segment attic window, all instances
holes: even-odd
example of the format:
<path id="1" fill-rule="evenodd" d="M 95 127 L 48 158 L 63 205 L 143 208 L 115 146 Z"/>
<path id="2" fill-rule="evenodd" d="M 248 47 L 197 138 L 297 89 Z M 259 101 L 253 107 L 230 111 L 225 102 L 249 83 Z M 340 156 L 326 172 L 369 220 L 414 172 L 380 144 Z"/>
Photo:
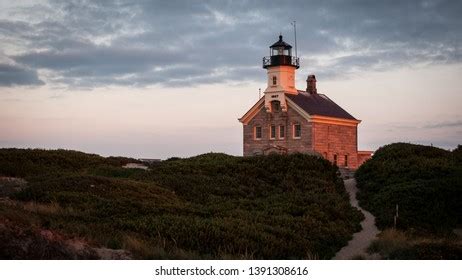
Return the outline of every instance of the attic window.
<path id="1" fill-rule="evenodd" d="M 275 76 L 273 76 L 272 79 L 273 86 L 277 85 L 277 77 Z"/>

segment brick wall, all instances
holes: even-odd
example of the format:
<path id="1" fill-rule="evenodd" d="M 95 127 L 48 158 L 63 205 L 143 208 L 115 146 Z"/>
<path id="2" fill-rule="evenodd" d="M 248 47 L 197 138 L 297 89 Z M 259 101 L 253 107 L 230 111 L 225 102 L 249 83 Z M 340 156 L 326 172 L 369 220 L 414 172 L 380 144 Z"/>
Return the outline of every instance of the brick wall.
<path id="1" fill-rule="evenodd" d="M 290 107 L 287 112 L 278 111 L 278 112 L 267 113 L 262 106 L 256 115 L 250 120 L 248 124 L 243 126 L 244 157 L 259 154 L 268 154 L 272 152 L 283 153 L 291 153 L 295 152 L 310 153 L 316 153 L 321 155 L 330 161 L 334 163 L 334 156 L 337 155 L 337 165 L 340 167 L 347 167 L 351 169 L 357 169 L 364 161 L 370 157 L 370 152 L 368 155 L 358 154 L 357 147 L 357 126 L 352 126 L 336 124 L 331 124 L 319 122 L 309 122 Z M 300 139 L 294 139 L 293 134 L 293 125 L 297 123 L 301 124 L 302 135 Z M 254 130 L 255 126 L 261 126 L 262 130 L 262 138 L 259 140 L 255 139 Z M 273 123 L 276 127 L 276 139 L 270 139 L 270 127 Z M 279 125 L 285 125 L 285 136 L 283 140 L 279 138 Z"/>
<path id="2" fill-rule="evenodd" d="M 330 161 L 334 163 L 334 156 L 337 155 L 337 165 L 340 167 L 346 167 L 345 158 L 345 154 L 347 157 L 347 167 L 353 169 L 358 169 L 357 142 L 357 126 L 350 126 L 333 124 L 319 123 L 314 122 L 312 125 L 313 144 L 314 150 Z"/>
<path id="3" fill-rule="evenodd" d="M 312 147 L 311 124 L 304 118 L 291 108 L 289 107 L 287 112 L 280 112 L 266 113 L 265 109 L 262 107 L 255 117 L 246 125 L 243 126 L 244 156 L 248 156 L 265 153 L 273 152 L 285 152 L 289 153 L 298 152 L 312 152 Z M 301 125 L 301 139 L 293 139 L 293 124 L 300 123 Z M 254 126 L 262 126 L 262 136 L 261 140 L 254 140 Z M 276 125 L 276 139 L 270 139 L 270 125 L 272 124 Z M 279 125 L 285 125 L 285 135 L 284 139 L 279 139 Z M 279 150 L 271 147 L 284 147 L 284 150 Z"/>
<path id="4" fill-rule="evenodd" d="M 358 167 L 360 166 L 366 161 L 371 158 L 373 152 L 371 151 L 358 151 Z"/>

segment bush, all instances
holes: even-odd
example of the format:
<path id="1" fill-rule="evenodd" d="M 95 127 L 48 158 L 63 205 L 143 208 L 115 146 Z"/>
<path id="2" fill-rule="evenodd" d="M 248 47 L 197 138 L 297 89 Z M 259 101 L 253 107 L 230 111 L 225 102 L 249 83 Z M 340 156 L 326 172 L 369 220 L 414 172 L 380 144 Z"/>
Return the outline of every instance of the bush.
<path id="1" fill-rule="evenodd" d="M 60 174 L 66 172 L 82 172 L 88 169 L 92 169 L 99 166 L 112 166 L 119 167 L 129 162 L 138 162 L 137 160 L 128 158 L 118 157 L 112 157 L 106 158 L 93 154 L 87 154 L 82 152 L 66 150 L 22 149 L 0 149 L 0 176 L 25 177 L 29 177 L 38 176 L 46 174 Z"/>
<path id="2" fill-rule="evenodd" d="M 413 229 L 431 233 L 440 232 L 448 232 L 462 223 L 462 167 L 460 159 L 460 147 L 452 152 L 433 147 L 401 143 L 397 143 L 382 147 L 375 153 L 373 157 L 359 168 L 355 175 L 360 190 L 359 197 L 360 205 L 375 215 L 377 226 L 382 229 L 393 226 L 396 205 L 399 205 L 398 229 Z"/>
<path id="3" fill-rule="evenodd" d="M 23 202 L 32 202 L 57 205 L 59 211 L 28 212 L 51 230 L 72 234 L 115 249 L 130 248 L 137 258 L 215 258 L 298 259 L 315 257 L 328 260 L 342 247 L 347 244 L 353 233 L 360 230 L 361 213 L 351 206 L 342 181 L 336 176 L 337 168 L 324 159 L 300 154 L 284 156 L 278 155 L 251 157 L 244 158 L 212 153 L 184 159 L 173 159 L 153 165 L 149 171 L 126 170 L 101 157 L 70 152 L 67 159 L 64 151 L 50 151 L 50 158 L 46 158 L 47 151 L 9 150 L 9 164 L 4 170 L 0 164 L 0 172 L 11 174 L 23 174 L 28 176 L 28 187 L 12 195 L 13 199 Z M 20 171 L 13 169 L 29 161 L 33 163 Z M 41 167 L 35 167 L 36 162 L 46 163 Z M 36 169 L 42 169 L 46 173 L 38 174 Z M 28 153 L 41 154 L 27 157 Z M 29 209 L 15 209 L 23 212 Z"/>

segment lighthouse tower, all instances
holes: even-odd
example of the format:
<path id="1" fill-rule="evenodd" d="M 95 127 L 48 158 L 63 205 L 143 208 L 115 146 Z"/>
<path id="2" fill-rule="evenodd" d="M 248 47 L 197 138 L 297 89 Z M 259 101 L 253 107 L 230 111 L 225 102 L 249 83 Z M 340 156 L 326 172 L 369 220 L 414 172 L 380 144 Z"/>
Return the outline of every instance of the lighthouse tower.
<path id="1" fill-rule="evenodd" d="M 279 101 L 280 107 L 283 112 L 287 112 L 287 106 L 285 98 L 285 94 L 298 94 L 297 90 L 295 86 L 295 70 L 299 68 L 299 58 L 292 56 L 292 46 L 283 41 L 282 35 L 280 35 L 279 40 L 270 46 L 270 57 L 263 57 L 263 68 L 267 69 L 267 87 L 265 91 L 265 108 L 267 112 L 271 112 L 272 109 L 271 102 Z"/>

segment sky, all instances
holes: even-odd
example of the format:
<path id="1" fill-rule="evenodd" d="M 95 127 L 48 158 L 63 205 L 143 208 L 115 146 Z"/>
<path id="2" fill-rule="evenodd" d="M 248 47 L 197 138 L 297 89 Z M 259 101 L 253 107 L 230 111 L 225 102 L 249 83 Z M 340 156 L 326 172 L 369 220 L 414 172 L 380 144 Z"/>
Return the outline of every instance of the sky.
<path id="1" fill-rule="evenodd" d="M 462 1 L 173 1 L 61 1 L 57 0 L 27 1 L 0 0 L 0 147 L 70 149 L 99 154 L 151 158 L 185 157 L 208 152 L 221 152 L 242 156 L 242 124 L 237 121 L 258 99 L 258 89 L 266 89 L 266 70 L 261 67 L 262 59 L 281 33 L 286 41 L 294 46 L 294 31 L 291 22 L 297 21 L 297 48 L 301 66 L 297 71 L 296 84 L 298 89 L 305 90 L 307 74 L 316 74 L 318 92 L 324 93 L 362 122 L 359 126 L 358 139 L 360 150 L 373 150 L 393 142 L 411 142 L 453 149 L 462 141 Z"/>

